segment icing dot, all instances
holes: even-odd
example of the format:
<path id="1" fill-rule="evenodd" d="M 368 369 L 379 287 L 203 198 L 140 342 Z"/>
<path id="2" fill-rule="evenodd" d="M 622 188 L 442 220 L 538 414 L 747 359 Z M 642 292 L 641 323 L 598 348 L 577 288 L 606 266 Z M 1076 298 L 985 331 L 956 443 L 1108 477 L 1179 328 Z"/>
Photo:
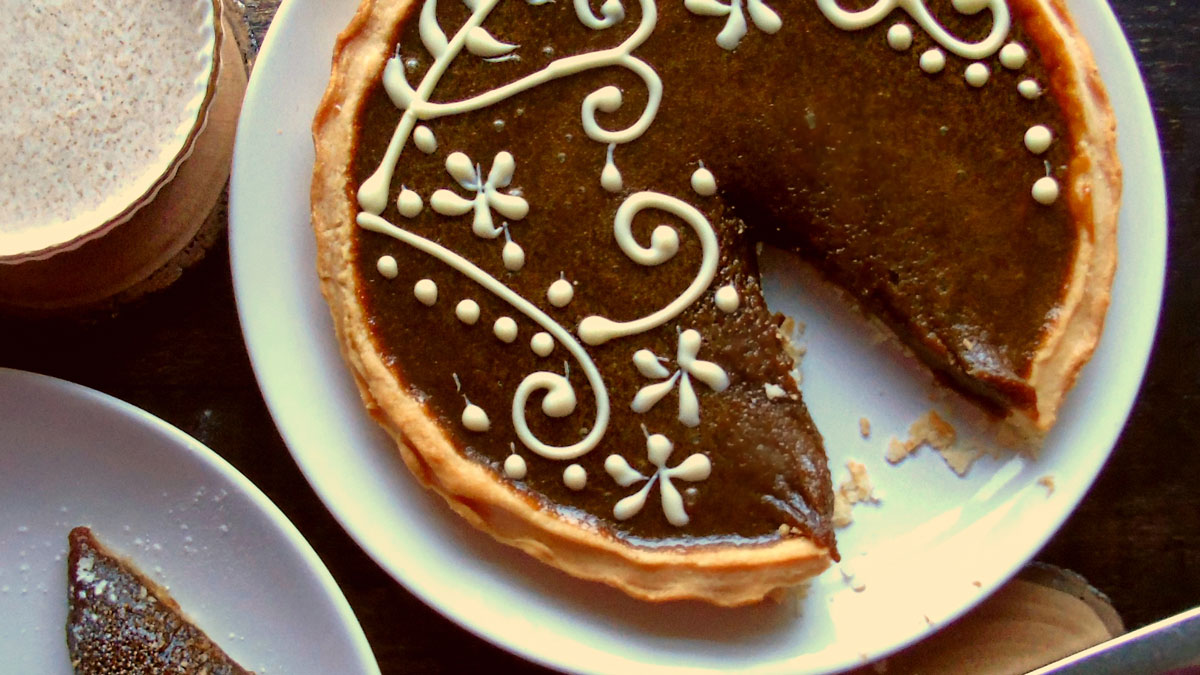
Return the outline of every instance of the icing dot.
<path id="1" fill-rule="evenodd" d="M 600 181 L 602 188 L 609 192 L 617 193 L 621 191 L 623 187 L 623 180 L 620 172 L 615 164 L 613 155 L 614 155 L 615 144 L 609 144 L 606 157 L 606 162 L 602 170 Z"/>
<path id="2" fill-rule="evenodd" d="M 1027 130 L 1024 136 L 1024 142 L 1028 150 L 1033 153 L 1039 155 L 1045 152 L 1050 146 L 1053 139 L 1053 135 L 1049 128 L 1043 125 L 1035 125 Z"/>
<path id="3" fill-rule="evenodd" d="M 554 348 L 554 341 L 552 337 L 549 333 L 543 331 L 535 334 L 531 339 L 530 346 L 535 354 L 541 357 L 546 357 L 550 355 Z"/>
<path id="4" fill-rule="evenodd" d="M 968 84 L 974 87 L 982 87 L 989 80 L 990 72 L 986 64 L 979 62 L 969 64 L 965 70 L 964 76 Z"/>
<path id="5" fill-rule="evenodd" d="M 908 25 L 902 23 L 898 23 L 890 27 L 887 34 L 887 41 L 890 47 L 898 51 L 906 50 L 912 45 L 913 39 L 913 35 L 911 29 Z"/>
<path id="6" fill-rule="evenodd" d="M 551 284 L 547 291 L 547 298 L 553 306 L 560 308 L 565 306 L 570 303 L 573 297 L 573 285 L 562 277 Z"/>
<path id="7" fill-rule="evenodd" d="M 1037 81 L 1032 79 L 1025 79 L 1018 83 L 1017 87 L 1020 94 L 1027 99 L 1034 99 L 1039 97 L 1042 92 L 1041 88 Z"/>
<path id="8" fill-rule="evenodd" d="M 692 173 L 690 181 L 692 189 L 698 194 L 702 196 L 711 196 L 715 194 L 717 189 L 715 178 L 709 169 L 702 165 Z"/>
<path id="9" fill-rule="evenodd" d="M 1046 205 L 1053 204 L 1057 199 L 1059 195 L 1059 186 L 1057 181 L 1053 177 L 1047 176 L 1036 181 L 1032 188 L 1032 195 L 1035 200 L 1041 204 Z"/>
<path id="10" fill-rule="evenodd" d="M 468 325 L 472 325 L 476 323 L 480 316 L 480 307 L 474 300 L 468 299 L 463 299 L 457 305 L 455 311 L 457 318 L 464 323 Z"/>
<path id="11" fill-rule="evenodd" d="M 1023 46 L 1017 43 L 1008 43 L 1000 50 L 999 59 L 1003 67 L 1013 70 L 1021 69 L 1025 64 L 1027 60 L 1027 51 Z"/>
<path id="12" fill-rule="evenodd" d="M 516 339 L 518 332 L 518 327 L 514 319 L 503 315 L 494 322 L 493 331 L 497 338 L 506 343 L 511 343 Z"/>
<path id="13" fill-rule="evenodd" d="M 719 288 L 715 295 L 715 305 L 722 311 L 726 313 L 731 313 L 739 308 L 740 300 L 739 295 L 734 285 L 727 285 Z"/>
<path id="14" fill-rule="evenodd" d="M 484 432 L 488 430 L 490 426 L 490 421 L 485 411 L 481 407 L 468 403 L 462 412 L 461 420 L 464 427 L 470 431 L 477 432 Z"/>
<path id="15" fill-rule="evenodd" d="M 527 473 L 527 465 L 524 459 L 518 455 L 512 454 L 505 459 L 504 466 L 504 473 L 509 479 L 519 480 L 523 479 Z"/>
<path id="16" fill-rule="evenodd" d="M 921 54 L 919 61 L 920 68 L 925 72 L 931 74 L 939 73 L 945 68 L 946 62 L 945 54 L 939 49 L 934 48 L 926 51 Z"/>
<path id="17" fill-rule="evenodd" d="M 405 187 L 401 191 L 397 198 L 397 207 L 400 214 L 407 218 L 412 218 L 419 214 L 423 208 L 423 201 L 418 193 Z"/>
<path id="18" fill-rule="evenodd" d="M 431 130 L 426 125 L 418 125 L 414 130 L 413 135 L 414 143 L 419 150 L 427 154 L 435 152 L 437 148 L 437 143 L 436 138 Z"/>
<path id="19" fill-rule="evenodd" d="M 384 255 L 379 258 L 376 265 L 377 269 L 382 276 L 388 279 L 395 279 L 398 275 L 398 264 L 394 257 L 388 255 Z"/>
<path id="20" fill-rule="evenodd" d="M 431 306 L 436 303 L 438 292 L 437 286 L 435 282 L 429 279 L 420 279 L 414 286 L 414 294 L 419 301 L 428 306 Z"/>
<path id="21" fill-rule="evenodd" d="M 515 242 L 510 240 L 505 243 L 502 252 L 502 260 L 505 268 L 510 271 L 515 272 L 521 270 L 525 262 L 525 255 L 523 249 Z"/>
<path id="22" fill-rule="evenodd" d="M 576 491 L 581 490 L 586 486 L 587 478 L 587 471 L 578 463 L 567 466 L 563 473 L 563 480 L 565 485 L 569 488 Z"/>

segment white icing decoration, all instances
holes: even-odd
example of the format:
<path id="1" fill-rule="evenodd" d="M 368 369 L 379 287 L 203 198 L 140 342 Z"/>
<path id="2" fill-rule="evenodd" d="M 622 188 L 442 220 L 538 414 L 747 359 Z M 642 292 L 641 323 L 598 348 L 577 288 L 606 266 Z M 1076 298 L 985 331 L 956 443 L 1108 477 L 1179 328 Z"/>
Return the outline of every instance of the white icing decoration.
<path id="1" fill-rule="evenodd" d="M 1027 51 L 1023 46 L 1017 43 L 1007 43 L 1000 51 L 999 60 L 1004 67 L 1013 70 L 1017 70 L 1023 67 L 1027 60 Z"/>
<path id="2" fill-rule="evenodd" d="M 968 65 L 964 72 L 964 77 L 967 83 L 976 88 L 984 86 L 988 80 L 990 75 L 990 71 L 986 64 L 979 62 Z"/>
<path id="3" fill-rule="evenodd" d="M 587 480 L 587 472 L 580 464 L 571 464 L 563 471 L 563 483 L 570 489 L 576 491 L 582 490 L 586 486 Z"/>
<path id="4" fill-rule="evenodd" d="M 956 10 L 965 15 L 973 15 L 981 11 L 988 5 L 988 0 L 952 0 L 952 4 Z"/>
<path id="5" fill-rule="evenodd" d="M 560 278 L 551 284 L 547 291 L 547 297 L 549 301 L 554 307 L 561 308 L 570 303 L 573 297 L 573 285 L 564 278 Z"/>
<path id="6" fill-rule="evenodd" d="M 449 44 L 445 35 L 437 21 L 436 12 L 437 0 L 427 0 L 422 8 L 419 24 L 419 31 L 422 42 L 431 55 L 439 59 L 447 52 Z"/>
<path id="7" fill-rule="evenodd" d="M 463 299 L 458 304 L 455 311 L 457 318 L 464 323 L 468 325 L 473 325 L 479 320 L 480 314 L 480 307 L 474 300 L 468 299 Z"/>
<path id="8" fill-rule="evenodd" d="M 735 287 L 732 284 L 721 287 L 715 294 L 715 303 L 717 308 L 726 313 L 731 313 L 737 310 L 740 304 L 740 297 Z"/>
<path id="9" fill-rule="evenodd" d="M 555 79 L 586 71 L 615 66 L 628 69 L 642 79 L 648 91 L 646 107 L 635 123 L 626 129 L 614 132 L 600 127 L 595 118 L 595 92 L 584 99 L 583 128 L 591 140 L 603 143 L 627 143 L 641 136 L 652 122 L 661 101 L 662 81 L 651 67 L 631 54 L 652 34 L 657 18 L 655 0 L 640 0 L 642 15 L 638 28 L 621 44 L 609 49 L 557 59 L 541 69 L 506 85 L 460 101 L 435 103 L 428 100 L 444 73 L 463 48 L 471 30 L 481 25 L 500 0 L 478 0 L 473 3 L 471 16 L 449 42 L 437 25 L 435 0 L 427 0 L 422 10 L 419 22 L 423 43 L 436 58 L 415 90 L 408 82 L 398 53 L 384 67 L 383 80 L 385 90 L 394 104 L 404 111 L 378 168 L 358 189 L 358 202 L 364 211 L 377 215 L 384 209 L 392 176 L 404 147 L 417 121 L 465 113 L 478 110 Z M 624 10 L 619 0 L 606 0 L 601 8 L 602 20 L 593 15 L 586 0 L 575 0 L 575 9 L 581 21 L 592 28 L 607 28 L 623 18 Z"/>
<path id="10" fill-rule="evenodd" d="M 546 357 L 550 355 L 554 348 L 554 341 L 550 334 L 545 332 L 539 332 L 531 337 L 530 346 L 533 352 L 540 357 Z"/>
<path id="11" fill-rule="evenodd" d="M 504 231 L 493 225 L 492 209 L 511 220 L 522 220 L 529 212 L 528 202 L 518 195 L 501 193 L 497 188 L 507 188 L 511 182 L 515 167 L 515 161 L 510 153 L 503 151 L 495 156 L 486 180 L 483 179 L 481 167 L 476 164 L 473 168 L 470 158 L 462 152 L 455 152 L 448 156 L 445 163 L 447 171 L 464 189 L 475 191 L 474 199 L 466 199 L 449 189 L 439 189 L 431 196 L 430 205 L 437 213 L 447 216 L 460 216 L 474 209 L 472 232 L 481 238 L 494 239 Z"/>
<path id="12" fill-rule="evenodd" d="M 466 406 L 463 411 L 461 420 L 464 427 L 470 431 L 475 432 L 486 432 L 490 427 L 490 421 L 485 411 L 477 405 L 472 404 L 468 401 Z"/>
<path id="13" fill-rule="evenodd" d="M 505 268 L 510 271 L 515 272 L 523 268 L 525 261 L 525 255 L 523 249 L 515 242 L 510 239 L 506 243 L 502 251 L 502 260 Z"/>
<path id="14" fill-rule="evenodd" d="M 920 68 L 925 72 L 931 74 L 939 73 L 945 68 L 946 62 L 945 54 L 940 49 L 932 48 L 922 53 L 920 57 L 919 62 Z"/>
<path id="15" fill-rule="evenodd" d="M 786 392 L 781 386 L 771 383 L 767 383 L 763 385 L 765 394 L 769 400 L 774 400 L 788 396 Z"/>
<path id="16" fill-rule="evenodd" d="M 494 58 L 505 55 L 516 49 L 517 45 L 503 42 L 496 39 L 485 29 L 481 26 L 476 26 L 467 31 L 465 45 L 469 53 L 477 56 Z"/>
<path id="17" fill-rule="evenodd" d="M 913 40 L 913 34 L 911 29 L 907 24 L 901 23 L 897 23 L 890 27 L 887 34 L 887 41 L 890 47 L 897 51 L 904 51 L 911 47 Z"/>
<path id="18" fill-rule="evenodd" d="M 1018 91 L 1024 98 L 1032 100 L 1041 96 L 1042 90 L 1037 81 L 1033 79 L 1025 79 L 1018 83 Z"/>
<path id="19" fill-rule="evenodd" d="M 993 17 L 993 26 L 987 37 L 978 42 L 968 43 L 960 40 L 945 30 L 936 20 L 927 8 L 924 0 L 878 0 L 871 7 L 858 11 L 848 11 L 840 7 L 838 0 L 816 0 L 818 7 L 835 26 L 844 30 L 861 30 L 875 25 L 882 21 L 896 9 L 904 10 L 931 38 L 948 51 L 968 59 L 985 59 L 994 54 L 1000 47 L 1010 30 L 1011 20 L 1005 0 L 955 0 L 953 4 L 956 10 L 964 14 L 974 14 L 986 7 L 990 9 Z"/>
<path id="20" fill-rule="evenodd" d="M 614 235 L 621 250 L 636 263 L 647 266 L 659 265 L 671 259 L 678 250 L 679 240 L 677 232 L 669 225 L 660 225 L 652 231 L 650 248 L 641 246 L 632 235 L 632 220 L 641 211 L 650 208 L 666 211 L 684 220 L 697 232 L 702 248 L 702 261 L 699 273 L 685 291 L 665 307 L 649 315 L 632 321 L 618 322 L 594 315 L 587 317 L 580 322 L 577 333 L 589 345 L 599 345 L 612 339 L 640 333 L 664 324 L 674 318 L 697 299 L 711 283 L 716 271 L 719 253 L 716 235 L 706 218 L 695 208 L 679 199 L 655 192 L 640 192 L 629 196 L 618 209 L 614 224 Z"/>
<path id="21" fill-rule="evenodd" d="M 384 278 L 391 279 L 395 279 L 398 275 L 398 264 L 394 257 L 389 255 L 385 255 L 378 258 L 376 267 L 378 271 Z"/>
<path id="22" fill-rule="evenodd" d="M 1039 155 L 1047 151 L 1052 143 L 1053 139 L 1053 135 L 1050 129 L 1043 125 L 1035 125 L 1027 130 L 1024 136 L 1024 142 L 1028 150 L 1033 153 Z"/>
<path id="23" fill-rule="evenodd" d="M 726 24 L 716 38 L 717 44 L 727 50 L 734 51 L 747 32 L 748 28 L 742 8 L 743 0 L 730 0 L 728 4 L 717 0 L 685 0 L 684 7 L 694 14 L 704 16 L 727 16 Z M 780 30 L 782 22 L 778 14 L 761 0 L 746 0 L 746 10 L 750 15 L 751 20 L 763 33 L 774 34 Z"/>
<path id="24" fill-rule="evenodd" d="M 1046 176 L 1037 180 L 1032 187 L 1032 195 L 1035 200 L 1041 204 L 1046 205 L 1051 205 L 1056 201 L 1059 195 L 1059 186 L 1057 181 L 1051 176 Z"/>
<path id="25" fill-rule="evenodd" d="M 523 480 L 527 474 L 527 465 L 524 459 L 520 456 L 516 454 L 511 454 L 505 460 L 503 467 L 504 472 L 507 477 L 514 480 Z"/>
<path id="26" fill-rule="evenodd" d="M 404 187 L 401 191 L 397 198 L 397 209 L 402 216 L 408 218 L 412 218 L 419 214 L 423 208 L 423 201 L 417 192 Z"/>
<path id="27" fill-rule="evenodd" d="M 437 286 L 435 282 L 429 279 L 420 279 L 414 286 L 414 295 L 420 302 L 428 306 L 431 306 L 436 303 L 438 292 Z"/>
<path id="28" fill-rule="evenodd" d="M 602 188 L 609 192 L 615 193 L 620 192 L 623 188 L 623 179 L 619 171 L 614 162 L 614 152 L 616 145 L 615 143 L 610 143 L 607 148 L 605 165 L 602 170 L 600 181 Z"/>
<path id="29" fill-rule="evenodd" d="M 506 316 L 502 316 L 495 321 L 493 327 L 493 331 L 496 337 L 503 342 L 507 343 L 511 343 L 516 340 L 518 333 L 518 326 L 513 318 Z"/>
<path id="30" fill-rule="evenodd" d="M 647 378 L 656 379 L 668 378 L 671 374 L 669 370 L 662 364 L 661 359 L 648 349 L 641 349 L 636 352 L 633 357 L 634 363 L 640 374 Z"/>
<path id="31" fill-rule="evenodd" d="M 626 14 L 619 0 L 605 0 L 600 8 L 602 17 L 596 17 L 592 12 L 588 0 L 574 0 L 574 6 L 577 16 L 586 27 L 596 30 L 607 28 L 622 20 Z"/>
<path id="32" fill-rule="evenodd" d="M 628 487 L 639 481 L 647 481 L 639 491 L 618 501 L 613 510 L 614 517 L 622 521 L 627 520 L 641 511 L 654 484 L 659 483 L 663 511 L 669 523 L 677 527 L 687 525 L 690 519 L 684 507 L 682 497 L 671 479 L 677 479 L 693 482 L 705 480 L 711 475 L 711 463 L 707 456 L 700 453 L 692 454 L 675 467 L 668 467 L 667 462 L 673 449 L 671 441 L 659 433 L 647 436 L 647 457 L 657 470 L 649 478 L 630 466 L 622 456 L 614 454 L 605 459 L 605 470 L 621 487 Z"/>
<path id="33" fill-rule="evenodd" d="M 690 183 L 693 190 L 701 196 L 711 196 L 716 193 L 717 189 L 715 178 L 709 169 L 700 162 L 700 166 L 695 170 L 691 176 Z"/>
<path id="34" fill-rule="evenodd" d="M 570 333 L 541 310 L 471 262 L 437 243 L 394 225 L 376 215 L 360 211 L 356 219 L 357 224 L 367 230 L 387 235 L 438 259 L 497 296 L 541 326 L 560 342 L 579 363 L 596 399 L 596 418 L 588 434 L 581 440 L 569 446 L 550 446 L 537 439 L 529 429 L 525 416 L 525 406 L 531 393 L 541 388 L 549 391 L 542 401 L 543 412 L 569 414 L 575 407 L 575 393 L 566 377 L 548 372 L 534 372 L 521 382 L 514 396 L 512 411 L 514 426 L 519 439 L 530 450 L 547 459 L 560 460 L 571 459 L 584 455 L 597 445 L 606 431 L 610 415 L 608 393 L 600 373 L 592 359 Z"/>
<path id="35" fill-rule="evenodd" d="M 642 387 L 631 402 L 631 410 L 640 414 L 652 409 L 678 382 L 679 386 L 679 420 L 688 427 L 696 427 L 700 424 L 699 403 L 690 379 L 695 377 L 716 392 L 723 392 L 730 384 L 728 376 L 723 369 L 713 363 L 696 359 L 702 341 L 700 333 L 691 328 L 679 335 L 676 361 L 680 369 L 671 375 L 653 353 L 644 349 L 635 353 L 633 360 L 640 374 L 650 379 L 669 378 L 664 381 Z"/>
<path id="36" fill-rule="evenodd" d="M 413 135 L 414 143 L 419 150 L 427 154 L 431 154 L 437 150 L 437 141 L 435 136 L 431 130 L 425 125 L 419 125 L 414 130 Z"/>

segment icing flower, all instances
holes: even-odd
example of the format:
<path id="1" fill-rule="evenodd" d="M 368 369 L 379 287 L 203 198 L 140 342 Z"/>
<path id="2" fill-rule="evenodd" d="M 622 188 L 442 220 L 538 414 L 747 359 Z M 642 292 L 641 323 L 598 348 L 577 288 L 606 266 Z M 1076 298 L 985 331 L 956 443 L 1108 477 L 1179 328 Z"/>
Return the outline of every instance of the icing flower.
<path id="1" fill-rule="evenodd" d="M 717 44 L 727 50 L 734 50 L 746 34 L 748 27 L 742 8 L 742 0 L 730 0 L 728 4 L 717 0 L 685 0 L 684 7 L 694 14 L 705 16 L 728 16 L 726 23 L 716 39 Z M 761 0 L 746 0 L 746 10 L 755 26 L 765 33 L 774 34 L 781 28 L 782 22 L 778 14 Z"/>
<path id="2" fill-rule="evenodd" d="M 430 197 L 430 205 L 435 212 L 447 216 L 460 216 L 474 209 L 472 231 L 479 237 L 489 239 L 497 238 L 504 230 L 493 223 L 492 210 L 511 220 L 522 220 L 527 214 L 529 209 L 528 202 L 518 194 L 500 192 L 499 188 L 507 188 L 511 182 L 515 168 L 514 158 L 508 151 L 502 151 L 495 156 L 485 182 L 481 166 L 472 162 L 464 152 L 454 152 L 448 156 L 445 164 L 448 172 L 464 189 L 476 192 L 473 198 L 465 198 L 450 189 L 439 189 Z"/>
<path id="3" fill-rule="evenodd" d="M 681 333 L 678 340 L 677 361 L 680 368 L 671 374 L 651 350 L 642 349 L 634 354 L 633 361 L 639 372 L 645 377 L 664 381 L 642 387 L 635 396 L 631 405 L 634 412 L 643 413 L 654 407 L 679 382 L 679 420 L 689 427 L 699 426 L 699 402 L 690 379 L 695 377 L 716 392 L 724 391 L 729 385 L 729 378 L 723 369 L 711 362 L 697 359 L 702 337 L 696 330 L 690 329 Z"/>
<path id="4" fill-rule="evenodd" d="M 656 480 L 660 487 L 662 507 L 668 522 L 677 527 L 687 525 L 690 519 L 684 508 L 682 496 L 672 482 L 673 478 L 694 482 L 707 479 L 711 472 L 711 463 L 706 455 L 699 453 L 692 454 L 675 467 L 668 467 L 667 462 L 673 449 L 671 441 L 661 434 L 647 435 L 647 458 L 657 469 L 650 478 L 632 468 L 622 456 L 614 454 L 605 459 L 605 470 L 621 487 L 628 487 L 639 481 L 647 481 L 639 491 L 618 501 L 614 507 L 613 514 L 619 520 L 626 520 L 637 514 L 642 509 Z"/>

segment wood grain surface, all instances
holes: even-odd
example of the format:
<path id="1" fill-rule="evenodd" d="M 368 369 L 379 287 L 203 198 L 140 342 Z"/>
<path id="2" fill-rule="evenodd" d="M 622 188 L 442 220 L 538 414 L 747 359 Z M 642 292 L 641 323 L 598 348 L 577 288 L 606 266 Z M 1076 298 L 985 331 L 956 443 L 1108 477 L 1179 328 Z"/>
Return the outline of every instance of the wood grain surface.
<path id="1" fill-rule="evenodd" d="M 280 439 L 264 405 L 248 361 L 237 318 L 226 245 L 223 240 L 173 286 L 108 315 L 72 321 L 0 317 L 0 366 L 34 371 L 74 381 L 123 399 L 181 428 L 232 462 L 289 516 L 325 561 L 358 615 L 384 673 L 441 673 L 487 668 L 530 673 L 539 669 L 482 641 L 432 611 L 381 571 L 338 526 L 305 482 Z M 1111 0 L 1135 49 L 1152 98 L 1167 167 L 1171 227 L 1166 301 L 1155 350 L 1139 399 L 1110 462 L 1078 510 L 1036 558 L 1078 572 L 1108 596 L 1131 629 L 1200 604 L 1200 268 L 1200 66 L 1195 51 L 1200 42 L 1200 5 L 1193 0 Z M 251 47 L 257 46 L 277 0 L 246 2 Z"/>

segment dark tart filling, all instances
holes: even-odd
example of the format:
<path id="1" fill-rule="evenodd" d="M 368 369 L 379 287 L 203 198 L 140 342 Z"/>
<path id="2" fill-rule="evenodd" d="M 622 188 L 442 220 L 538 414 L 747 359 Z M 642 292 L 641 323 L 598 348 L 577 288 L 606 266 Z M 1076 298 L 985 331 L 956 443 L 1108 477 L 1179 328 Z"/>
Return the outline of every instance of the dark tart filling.
<path id="1" fill-rule="evenodd" d="M 987 85 L 972 87 L 961 74 L 968 61 L 947 53 L 945 71 L 931 75 L 918 66 L 921 54 L 939 46 L 900 10 L 865 31 L 839 30 L 810 2 L 774 5 L 784 28 L 770 35 L 753 24 L 734 52 L 714 41 L 725 19 L 693 15 L 682 2 L 661 2 L 653 35 L 633 53 L 662 77 L 662 104 L 645 134 L 613 152 L 624 185 L 617 194 L 600 187 L 605 148 L 584 135 L 579 106 L 591 93 L 611 84 L 624 94 L 620 109 L 596 117 L 607 130 L 632 126 L 647 105 L 647 85 L 625 68 L 605 68 L 555 80 L 478 110 L 428 121 L 439 148 L 428 155 L 407 142 L 381 217 L 456 252 L 534 303 L 571 332 L 591 314 L 628 321 L 664 307 L 684 291 L 701 265 L 702 245 L 682 218 L 651 209 L 634 218 L 633 236 L 644 245 L 661 223 L 679 232 L 679 253 L 661 266 L 638 265 L 613 243 L 613 221 L 626 196 L 645 189 L 677 197 L 697 207 L 715 228 L 720 248 L 719 267 L 709 290 L 667 325 L 587 349 L 607 385 L 613 415 L 600 445 L 576 460 L 588 477 L 580 491 L 564 484 L 564 461 L 544 459 L 521 446 L 510 413 L 514 392 L 530 372 L 568 372 L 579 405 L 563 419 L 542 414 L 540 391 L 529 400 L 526 417 L 535 436 L 552 445 L 570 445 L 586 435 L 596 418 L 594 393 L 574 359 L 559 343 L 547 358 L 530 351 L 530 338 L 542 328 L 447 264 L 378 233 L 355 229 L 352 256 L 375 345 L 399 379 L 436 416 L 464 455 L 494 469 L 500 478 L 513 444 L 528 470 L 515 484 L 533 503 L 594 523 L 603 532 L 636 545 L 768 542 L 786 525 L 833 550 L 831 485 L 822 444 L 789 373 L 793 365 L 759 290 L 754 247 L 759 240 L 796 251 L 893 328 L 912 349 L 960 388 L 996 409 L 1031 408 L 1034 395 L 1024 382 L 1073 264 L 1078 237 L 1065 198 L 1044 206 L 1031 198 L 1030 187 L 1049 172 L 1062 180 L 1071 153 L 1065 140 L 1036 157 L 1021 141 L 1032 124 L 1066 134 L 1067 125 L 1053 95 L 1029 99 L 1017 93 L 1020 80 L 1051 81 L 1032 42 L 1016 24 L 1007 39 L 1029 49 L 1028 63 L 1010 71 L 993 55 Z M 519 47 L 520 59 L 495 62 L 464 56 L 451 64 L 430 100 L 460 101 L 539 70 L 554 59 L 616 46 L 642 19 L 637 3 L 627 3 L 625 21 L 603 31 L 584 27 L 570 3 L 531 4 L 507 0 L 487 16 L 488 32 Z M 440 216 L 427 201 L 438 187 L 464 193 L 447 172 L 446 155 L 462 151 L 487 174 L 495 156 L 505 150 L 516 160 L 509 192 L 530 204 L 527 217 L 504 221 L 527 255 L 520 271 L 509 271 L 499 255 L 505 238 L 485 239 L 472 234 L 471 216 Z M 689 522 L 671 525 L 655 488 L 639 514 L 616 519 L 613 506 L 643 485 L 621 486 L 605 471 L 606 458 L 617 453 L 645 477 L 655 475 L 645 433 L 666 435 L 674 445 L 666 465 L 674 467 L 698 452 L 712 463 L 706 480 L 674 480 Z M 677 387 L 644 414 L 629 405 L 650 380 L 635 367 L 634 353 L 649 349 L 673 373 L 682 330 L 703 336 L 697 358 L 720 365 L 730 386 L 719 392 L 692 378 L 700 409 L 698 426 L 680 424 Z M 402 113 L 377 83 L 358 115 L 353 191 L 376 170 Z M 410 82 L 419 83 L 433 61 L 420 42 L 416 2 L 395 39 Z M 929 2 L 930 11 L 945 28 L 966 42 L 983 40 L 992 28 L 989 12 L 963 17 L 946 2 Z M 400 215 L 396 201 L 403 185 L 420 193 L 427 203 L 415 218 Z M 469 432 L 461 421 L 465 397 L 490 417 L 487 432 Z M 458 27 L 471 15 L 462 3 L 442 2 L 436 7 L 442 26 Z M 701 162 L 716 178 L 717 195 L 699 196 L 688 181 Z M 573 299 L 561 309 L 547 301 L 547 289 L 562 276 L 573 283 Z M 493 335 L 492 323 L 502 315 L 516 319 L 518 338 L 509 344 Z M 716 307 L 713 292 L 732 283 L 741 303 L 731 314 Z M 898 22 L 913 27 L 910 48 L 894 50 L 885 35 Z M 436 282 L 438 301 L 428 307 L 413 294 L 418 280 Z M 463 298 L 478 303 L 480 319 L 468 325 L 453 310 Z M 388 279 L 375 268 L 381 255 L 397 258 L 397 276 Z M 843 2 L 847 10 L 874 4 Z"/>

